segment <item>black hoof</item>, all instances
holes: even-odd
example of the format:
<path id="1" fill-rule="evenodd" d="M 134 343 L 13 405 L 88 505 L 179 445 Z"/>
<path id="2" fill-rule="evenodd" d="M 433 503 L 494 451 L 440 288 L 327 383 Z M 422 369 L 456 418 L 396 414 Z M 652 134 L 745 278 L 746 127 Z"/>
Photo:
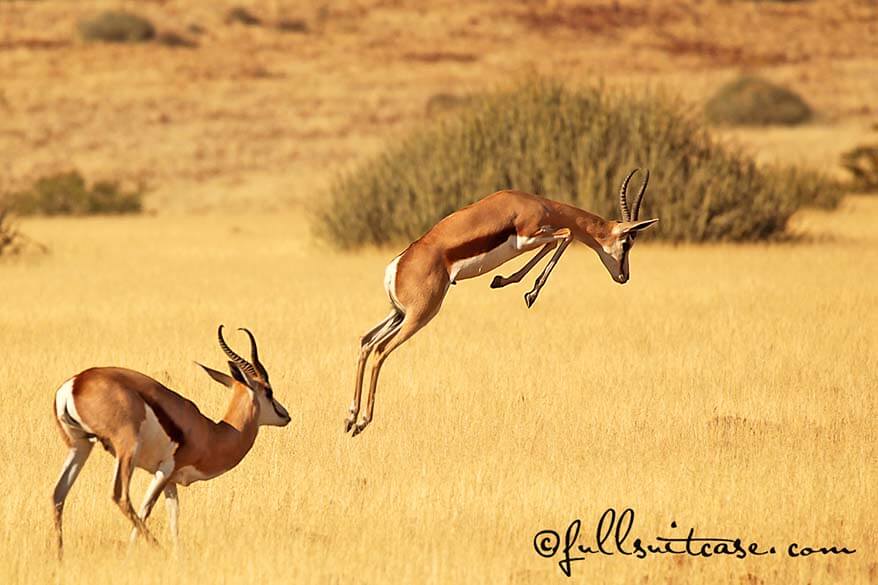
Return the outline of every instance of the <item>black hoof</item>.
<path id="1" fill-rule="evenodd" d="M 490 288 L 494 289 L 502 287 L 501 283 L 502 281 L 502 277 L 498 275 L 493 278 L 493 279 L 490 284 Z"/>
<path id="2" fill-rule="evenodd" d="M 536 295 L 525 294 L 524 297 L 526 304 L 528 308 L 531 308 L 534 303 L 536 299 Z"/>

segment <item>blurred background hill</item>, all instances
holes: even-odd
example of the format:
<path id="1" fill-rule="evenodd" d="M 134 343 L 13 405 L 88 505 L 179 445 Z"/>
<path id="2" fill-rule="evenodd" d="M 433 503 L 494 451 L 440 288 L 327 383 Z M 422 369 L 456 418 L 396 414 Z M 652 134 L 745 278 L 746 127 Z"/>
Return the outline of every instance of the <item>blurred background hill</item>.
<path id="1" fill-rule="evenodd" d="M 336 174 L 454 105 L 459 96 L 504 87 L 526 75 L 542 74 L 578 84 L 598 80 L 608 85 L 669 90 L 699 113 L 720 88 L 743 75 L 765 78 L 798 94 L 814 112 L 808 122 L 794 126 L 715 126 L 715 134 L 746 146 L 759 160 L 801 163 L 842 176 L 841 153 L 878 139 L 878 4 L 865 0 L 763 1 L 741 0 L 686 2 L 627 0 L 505 2 L 501 0 L 414 2 L 388 0 L 209 2 L 175 0 L 127 2 L 0 1 L 0 192 L 24 188 L 49 174 L 77 169 L 90 181 L 114 181 L 147 188 L 146 209 L 200 211 L 244 204 L 262 209 L 284 208 L 315 198 Z M 154 27 L 141 42 L 109 43 L 90 40 L 86 23 L 108 10 L 126 11 L 146 19 Z"/>

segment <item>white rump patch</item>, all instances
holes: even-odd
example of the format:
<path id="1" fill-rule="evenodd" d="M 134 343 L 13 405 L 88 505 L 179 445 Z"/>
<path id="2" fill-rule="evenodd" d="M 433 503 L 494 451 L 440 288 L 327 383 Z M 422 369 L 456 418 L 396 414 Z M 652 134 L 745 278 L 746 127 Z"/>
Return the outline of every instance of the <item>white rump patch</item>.
<path id="1" fill-rule="evenodd" d="M 402 255 L 401 253 L 387 266 L 385 271 L 384 286 L 387 293 L 391 301 L 396 308 L 404 313 L 404 308 L 397 297 L 396 292 L 396 276 L 398 264 Z"/>
<path id="2" fill-rule="evenodd" d="M 70 426 L 64 423 L 65 410 L 73 420 L 80 425 L 85 432 L 92 434 L 95 432 L 83 422 L 77 411 L 73 395 L 73 388 L 76 376 L 68 380 L 56 391 L 55 404 L 56 415 L 67 433 L 73 439 L 78 438 L 71 435 Z M 77 436 L 81 436 L 81 431 Z"/>

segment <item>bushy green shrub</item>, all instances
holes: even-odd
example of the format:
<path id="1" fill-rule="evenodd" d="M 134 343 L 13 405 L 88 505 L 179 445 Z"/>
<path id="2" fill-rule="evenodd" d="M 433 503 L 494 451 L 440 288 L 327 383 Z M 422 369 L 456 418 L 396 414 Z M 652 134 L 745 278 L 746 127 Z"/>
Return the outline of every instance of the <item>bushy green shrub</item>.
<path id="1" fill-rule="evenodd" d="M 469 104 L 472 100 L 472 96 L 466 95 L 460 95 L 442 92 L 433 95 L 428 99 L 425 108 L 426 115 L 432 116 L 456 110 Z"/>
<path id="2" fill-rule="evenodd" d="M 852 174 L 852 187 L 858 190 L 867 191 L 878 191 L 878 144 L 871 144 L 856 147 L 842 154 L 841 159 L 842 165 Z"/>
<path id="3" fill-rule="evenodd" d="M 649 168 L 653 175 L 640 217 L 661 217 L 654 235 L 670 241 L 733 241 L 765 239 L 781 232 L 792 213 L 805 204 L 835 205 L 841 196 L 839 187 L 815 173 L 791 168 L 762 168 L 741 152 L 716 143 L 695 117 L 686 115 L 672 100 L 655 94 L 614 93 L 600 86 L 571 91 L 552 81 L 539 80 L 475 99 L 458 114 L 442 118 L 437 124 L 394 143 L 382 154 L 337 178 L 324 204 L 314 212 L 317 234 L 341 247 L 404 242 L 417 238 L 442 217 L 498 189 L 516 188 L 567 201 L 608 218 L 618 217 L 618 189 L 625 174 L 634 167 Z"/>
<path id="4" fill-rule="evenodd" d="M 106 11 L 93 18 L 80 21 L 78 26 L 80 34 L 85 40 L 121 43 L 145 42 L 155 38 L 156 30 L 150 21 L 138 15 L 122 11 Z"/>
<path id="5" fill-rule="evenodd" d="M 259 26 L 262 24 L 262 20 L 243 7 L 239 6 L 230 9 L 226 15 L 226 23 L 238 23 L 247 26 Z"/>
<path id="6" fill-rule="evenodd" d="M 6 200 L 7 204 L 20 214 L 69 215 L 113 214 L 137 213 L 142 210 L 143 190 L 124 191 L 116 182 L 100 181 L 89 187 L 82 176 L 77 171 L 70 171 L 41 178 L 29 189 L 7 195 Z"/>
<path id="7" fill-rule="evenodd" d="M 4 207 L 0 206 L 0 256 L 7 254 L 15 254 L 20 250 L 21 244 L 21 237 L 16 226 L 9 217 L 9 210 Z"/>
<path id="8" fill-rule="evenodd" d="M 705 112 L 708 120 L 718 124 L 741 125 L 795 125 L 808 121 L 812 116 L 811 108 L 799 95 L 786 88 L 757 77 L 743 76 L 725 85 L 706 103 Z"/>

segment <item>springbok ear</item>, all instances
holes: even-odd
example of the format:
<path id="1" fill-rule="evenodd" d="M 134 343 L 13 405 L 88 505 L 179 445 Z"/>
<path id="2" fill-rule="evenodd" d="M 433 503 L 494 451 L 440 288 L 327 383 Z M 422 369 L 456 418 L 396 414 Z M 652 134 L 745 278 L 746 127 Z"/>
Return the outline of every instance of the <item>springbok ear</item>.
<path id="1" fill-rule="evenodd" d="M 616 226 L 616 230 L 620 235 L 639 232 L 648 228 L 659 221 L 658 218 L 651 219 L 631 222 L 621 222 Z"/>
<path id="2" fill-rule="evenodd" d="M 194 362 L 199 366 L 204 369 L 209 376 L 215 381 L 227 387 L 231 387 L 234 381 L 232 377 L 226 374 L 213 369 L 206 366 L 197 362 Z"/>

